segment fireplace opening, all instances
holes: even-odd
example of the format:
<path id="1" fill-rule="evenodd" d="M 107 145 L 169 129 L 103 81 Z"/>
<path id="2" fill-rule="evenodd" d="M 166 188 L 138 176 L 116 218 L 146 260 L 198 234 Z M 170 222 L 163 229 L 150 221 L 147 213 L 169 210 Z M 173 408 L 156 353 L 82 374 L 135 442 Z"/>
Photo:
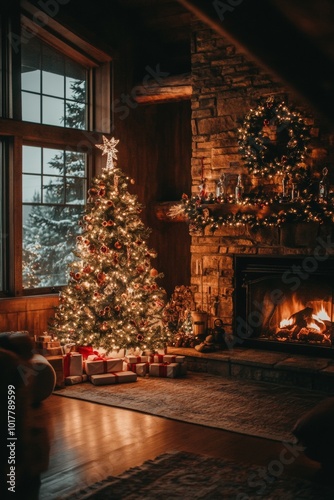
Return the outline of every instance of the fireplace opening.
<path id="1" fill-rule="evenodd" d="M 323 257 L 321 261 L 312 256 L 284 257 L 255 257 L 235 256 L 235 305 L 234 330 L 239 345 L 270 348 L 293 352 L 308 352 L 321 349 L 327 351 L 332 349 L 334 345 L 334 316 L 333 297 L 334 259 Z"/>

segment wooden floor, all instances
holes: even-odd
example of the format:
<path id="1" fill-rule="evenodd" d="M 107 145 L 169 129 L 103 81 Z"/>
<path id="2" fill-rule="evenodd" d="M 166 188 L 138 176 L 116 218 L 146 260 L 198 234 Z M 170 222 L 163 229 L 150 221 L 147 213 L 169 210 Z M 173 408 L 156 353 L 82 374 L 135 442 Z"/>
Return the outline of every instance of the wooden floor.
<path id="1" fill-rule="evenodd" d="M 51 446 L 50 453 L 49 468 L 42 476 L 39 499 L 55 500 L 63 495 L 102 479 L 109 475 L 118 475 L 128 468 L 140 465 L 146 460 L 153 459 L 160 454 L 170 451 L 181 450 L 248 463 L 257 464 L 268 467 L 273 460 L 277 462 L 284 447 L 283 443 L 268 440 L 176 421 L 73 399 L 53 395 L 44 402 L 39 410 L 39 416 L 47 423 Z M 310 461 L 300 453 L 289 465 L 285 465 L 284 474 L 307 478 L 314 476 L 318 468 L 317 464 Z"/>

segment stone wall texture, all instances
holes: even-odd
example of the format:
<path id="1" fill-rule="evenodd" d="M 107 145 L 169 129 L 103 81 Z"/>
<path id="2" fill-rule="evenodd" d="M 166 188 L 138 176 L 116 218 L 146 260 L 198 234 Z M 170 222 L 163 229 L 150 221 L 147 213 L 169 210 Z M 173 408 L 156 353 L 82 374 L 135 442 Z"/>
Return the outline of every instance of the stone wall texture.
<path id="1" fill-rule="evenodd" d="M 192 194 L 197 194 L 202 176 L 207 179 L 207 191 L 214 193 L 216 181 L 224 171 L 231 194 L 234 191 L 238 174 L 242 174 L 246 192 L 260 181 L 251 177 L 244 166 L 238 150 L 238 130 L 246 113 L 255 105 L 258 98 L 277 96 L 288 104 L 292 104 L 303 112 L 312 128 L 311 132 L 312 136 L 307 161 L 315 173 L 334 160 L 334 138 L 305 103 L 301 102 L 290 89 L 237 50 L 235 46 L 202 23 L 197 21 L 193 23 L 192 44 L 192 70 L 193 84 L 192 107 Z M 318 224 L 308 223 L 281 227 L 268 227 L 254 231 L 245 224 L 237 227 L 225 226 L 213 233 L 208 230 L 192 236 L 191 255 L 191 284 L 195 292 L 196 308 L 210 312 L 212 325 L 215 317 L 222 318 L 227 332 L 231 333 L 233 328 L 234 300 L 234 256 L 242 254 L 257 255 L 311 255 L 317 245 L 318 238 L 331 238 L 332 229 Z M 261 179 L 265 189 L 269 187 L 274 192 L 280 189 L 279 179 L 274 178 L 269 180 Z M 327 252 L 332 253 L 330 244 Z"/>

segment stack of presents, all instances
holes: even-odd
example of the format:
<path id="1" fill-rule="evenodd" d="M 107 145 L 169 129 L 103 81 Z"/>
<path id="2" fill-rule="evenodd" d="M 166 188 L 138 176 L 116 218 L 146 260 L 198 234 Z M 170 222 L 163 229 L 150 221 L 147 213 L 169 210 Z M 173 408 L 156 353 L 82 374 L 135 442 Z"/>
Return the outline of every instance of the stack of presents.
<path id="1" fill-rule="evenodd" d="M 185 356 L 168 355 L 160 351 L 147 355 L 141 355 L 133 354 L 122 349 L 117 349 L 108 354 L 94 350 L 90 347 L 76 347 L 74 351 L 72 345 L 62 346 L 49 335 L 42 335 L 35 338 L 37 351 L 48 359 L 56 373 L 56 386 L 61 387 L 89 381 L 95 385 L 102 385 L 124 383 L 137 381 L 137 377 L 156 377 L 173 378 L 185 376 L 187 372 Z"/>

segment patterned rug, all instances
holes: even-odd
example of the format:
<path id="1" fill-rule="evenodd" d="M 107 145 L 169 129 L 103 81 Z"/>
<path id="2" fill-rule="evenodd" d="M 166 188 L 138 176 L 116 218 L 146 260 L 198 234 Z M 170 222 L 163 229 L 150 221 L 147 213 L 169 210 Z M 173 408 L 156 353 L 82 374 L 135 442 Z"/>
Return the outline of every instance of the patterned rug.
<path id="1" fill-rule="evenodd" d="M 61 498 L 65 500 L 82 500 L 86 499 L 109 500 L 153 500 L 160 499 L 168 500 L 172 499 L 239 500 L 259 499 L 272 500 L 334 500 L 334 489 L 314 483 L 296 478 L 284 477 L 283 472 L 284 467 L 263 467 L 232 462 L 221 459 L 192 454 L 185 452 L 163 454 L 154 460 L 147 461 L 141 466 L 129 470 L 117 477 L 110 477 L 85 489 Z"/>
<path id="2" fill-rule="evenodd" d="M 241 380 L 200 373 L 189 372 L 185 378 L 174 379 L 150 377 L 146 378 L 138 377 L 137 382 L 117 385 L 95 386 L 89 382 L 66 387 L 55 392 L 55 394 L 66 397 L 80 399 L 95 403 L 134 410 L 158 416 L 172 419 L 280 441 L 293 441 L 291 430 L 297 418 L 327 396 L 321 393 L 300 388 L 293 388 L 270 383 Z"/>

